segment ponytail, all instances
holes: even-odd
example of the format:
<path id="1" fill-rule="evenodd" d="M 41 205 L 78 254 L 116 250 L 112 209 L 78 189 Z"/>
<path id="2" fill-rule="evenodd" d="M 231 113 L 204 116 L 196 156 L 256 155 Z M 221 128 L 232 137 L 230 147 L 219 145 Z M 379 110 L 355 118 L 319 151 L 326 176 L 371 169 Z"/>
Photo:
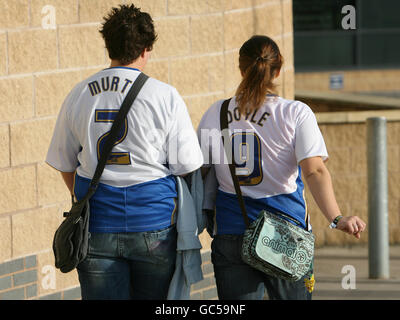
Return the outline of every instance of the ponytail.
<path id="1" fill-rule="evenodd" d="M 244 115 L 259 109 L 264 102 L 267 94 L 273 92 L 276 86 L 273 83 L 274 78 L 277 76 L 283 63 L 283 58 L 280 53 L 279 48 L 273 40 L 265 36 L 254 36 L 244 43 L 239 52 L 239 65 L 243 78 L 236 92 L 236 100 L 238 104 L 239 112 Z"/>

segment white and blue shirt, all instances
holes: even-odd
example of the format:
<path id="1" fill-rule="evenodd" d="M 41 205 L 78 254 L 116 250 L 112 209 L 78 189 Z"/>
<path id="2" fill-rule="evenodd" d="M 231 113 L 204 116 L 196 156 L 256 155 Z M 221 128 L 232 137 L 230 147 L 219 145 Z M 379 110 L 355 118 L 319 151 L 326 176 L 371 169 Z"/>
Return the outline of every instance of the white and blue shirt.
<path id="1" fill-rule="evenodd" d="M 169 85 L 149 77 L 138 95 L 130 110 L 101 177 L 99 186 L 91 201 L 90 232 L 137 232 L 158 230 L 171 225 L 176 205 L 176 182 L 174 176 L 186 174 L 199 168 L 203 163 L 202 153 L 185 104 L 176 89 Z M 116 67 L 102 70 L 75 86 L 64 102 L 59 114 L 46 160 L 49 165 L 62 172 L 76 172 L 74 187 L 75 196 L 80 199 L 85 195 L 101 154 L 103 145 L 121 105 L 132 84 L 140 73 L 136 68 Z"/>
<path id="2" fill-rule="evenodd" d="M 301 171 L 299 162 L 307 158 L 319 156 L 326 160 L 328 155 L 323 138 L 312 110 L 305 104 L 299 101 L 287 100 L 277 96 L 269 95 L 263 105 L 255 112 L 244 115 L 240 115 L 235 98 L 230 101 L 228 112 L 228 121 L 236 171 L 250 221 L 255 220 L 261 210 L 265 209 L 275 213 L 283 213 L 290 217 L 289 221 L 306 228 L 306 205 L 304 197 L 304 185 L 301 178 Z M 198 136 L 200 140 L 204 158 L 205 166 L 214 165 L 219 186 L 216 198 L 216 214 L 217 234 L 243 234 L 245 226 L 232 180 L 220 135 L 220 111 L 223 100 L 213 104 L 204 115 L 198 128 Z"/>

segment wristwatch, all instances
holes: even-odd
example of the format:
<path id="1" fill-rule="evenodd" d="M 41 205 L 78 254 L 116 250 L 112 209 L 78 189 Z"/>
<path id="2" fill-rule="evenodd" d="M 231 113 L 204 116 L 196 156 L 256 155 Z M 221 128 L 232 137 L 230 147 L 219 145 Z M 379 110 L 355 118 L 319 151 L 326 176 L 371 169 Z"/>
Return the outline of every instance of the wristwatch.
<path id="1" fill-rule="evenodd" d="M 332 222 L 329 226 L 329 228 L 333 229 L 336 228 L 339 221 L 343 216 L 342 215 L 338 215 Z"/>

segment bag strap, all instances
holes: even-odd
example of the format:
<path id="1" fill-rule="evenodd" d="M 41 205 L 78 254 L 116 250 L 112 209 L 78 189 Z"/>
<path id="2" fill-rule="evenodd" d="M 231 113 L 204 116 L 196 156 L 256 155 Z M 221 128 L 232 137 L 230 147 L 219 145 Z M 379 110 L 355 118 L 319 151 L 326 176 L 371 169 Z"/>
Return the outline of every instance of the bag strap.
<path id="1" fill-rule="evenodd" d="M 133 103 L 141 89 L 149 77 L 143 73 L 140 73 L 136 80 L 132 85 L 124 100 L 116 117 L 114 121 L 110 132 L 106 139 L 104 146 L 103 151 L 98 162 L 94 175 L 90 183 L 88 191 L 84 199 L 87 200 L 95 193 L 99 183 L 99 181 L 112 149 L 120 131 L 123 123 Z"/>
<path id="2" fill-rule="evenodd" d="M 225 152 L 227 156 L 231 154 L 231 160 L 228 156 L 228 163 L 236 194 L 238 198 L 240 208 L 243 216 L 244 222 L 247 228 L 249 225 L 249 221 L 244 202 L 240 187 L 239 181 L 236 175 L 236 168 L 234 164 L 234 158 L 233 149 L 230 142 L 230 138 L 228 130 L 229 130 L 228 121 L 228 109 L 231 98 L 224 101 L 221 107 L 220 114 L 220 127 L 221 131 L 222 139 L 224 146 Z"/>

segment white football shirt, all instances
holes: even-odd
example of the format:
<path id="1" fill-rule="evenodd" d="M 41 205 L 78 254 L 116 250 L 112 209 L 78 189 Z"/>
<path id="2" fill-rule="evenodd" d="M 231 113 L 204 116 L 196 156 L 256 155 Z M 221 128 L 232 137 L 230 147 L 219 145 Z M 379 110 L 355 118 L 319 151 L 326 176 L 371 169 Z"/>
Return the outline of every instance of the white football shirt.
<path id="1" fill-rule="evenodd" d="M 237 174 L 241 181 L 243 195 L 255 198 L 261 198 L 294 192 L 297 187 L 296 180 L 299 174 L 298 169 L 298 164 L 301 160 L 320 155 L 325 161 L 328 157 L 328 153 L 314 114 L 307 105 L 299 101 L 287 100 L 277 96 L 270 96 L 256 113 L 245 116 L 239 114 L 235 98 L 230 101 L 228 112 L 229 129 L 231 133 L 231 141 L 235 146 L 235 156 L 241 158 L 243 169 L 237 168 Z M 204 115 L 198 127 L 198 134 L 202 147 L 205 165 L 214 164 L 220 190 L 230 193 L 235 193 L 230 174 L 229 167 L 223 163 L 223 144 L 216 138 L 220 129 L 220 111 L 223 99 L 213 104 Z M 255 156 L 248 154 L 256 152 Z"/>
<path id="2" fill-rule="evenodd" d="M 200 146 L 185 104 L 175 88 L 153 78 L 149 78 L 138 95 L 128 115 L 119 139 L 112 152 L 111 161 L 105 168 L 100 181 L 105 184 L 117 187 L 126 187 L 165 177 L 169 175 L 182 175 L 195 170 L 201 166 L 203 162 Z M 60 111 L 46 160 L 48 164 L 60 171 L 67 172 L 74 172 L 77 168 L 77 174 L 82 177 L 91 179 L 95 170 L 105 137 L 111 129 L 112 123 L 128 91 L 140 72 L 139 70 L 125 67 L 106 68 L 75 86 L 66 99 Z"/>
<path id="3" fill-rule="evenodd" d="M 300 161 L 307 158 L 319 156 L 325 160 L 328 156 L 325 144 L 314 114 L 308 106 L 298 101 L 287 100 L 277 96 L 269 95 L 265 102 L 257 111 L 244 115 L 240 115 L 235 98 L 230 101 L 228 111 L 229 137 L 232 146 L 236 171 L 250 221 L 256 219 L 261 209 L 276 213 L 283 213 L 290 217 L 298 224 L 306 229 L 306 206 L 303 192 L 304 186 L 301 177 Z M 243 234 L 245 227 L 231 176 L 220 132 L 220 111 L 223 100 L 215 102 L 204 115 L 198 127 L 198 134 L 202 147 L 205 165 L 214 165 L 217 179 L 219 185 L 216 197 L 216 222 L 218 234 Z"/>
<path id="4" fill-rule="evenodd" d="M 91 212 L 89 226 L 89 232 L 113 233 L 118 232 L 144 232 L 164 229 L 172 224 L 176 206 L 176 182 L 174 176 L 186 174 L 199 168 L 203 162 L 202 153 L 185 104 L 175 88 L 150 77 L 142 88 L 128 113 L 125 121 L 103 172 L 96 192 L 90 200 Z M 62 172 L 75 172 L 73 191 L 78 201 L 85 196 L 94 173 L 107 137 L 125 96 L 140 73 L 137 69 L 122 67 L 104 69 L 78 84 L 67 97 L 60 111 L 46 160 L 48 164 Z"/>

